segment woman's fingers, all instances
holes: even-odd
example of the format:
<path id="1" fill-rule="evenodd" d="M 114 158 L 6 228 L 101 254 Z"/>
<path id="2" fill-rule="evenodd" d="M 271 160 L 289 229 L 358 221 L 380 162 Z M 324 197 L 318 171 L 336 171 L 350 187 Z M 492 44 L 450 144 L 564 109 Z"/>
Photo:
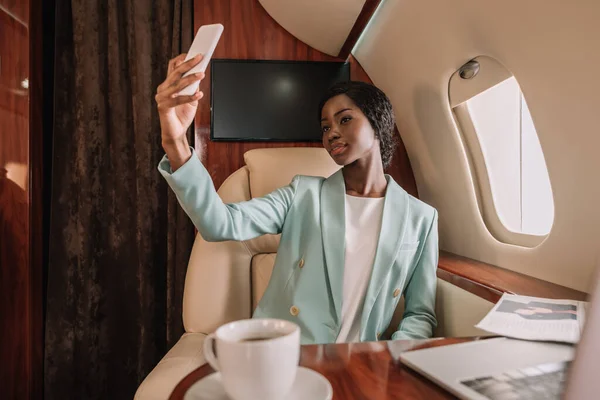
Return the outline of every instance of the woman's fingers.
<path id="1" fill-rule="evenodd" d="M 166 96 L 176 97 L 180 91 L 197 81 L 201 81 L 205 75 L 205 74 L 201 72 L 199 73 L 193 74 L 181 79 L 172 85 L 161 88 L 161 87 L 157 90 L 157 94 L 162 94 Z"/>
<path id="2" fill-rule="evenodd" d="M 200 73 L 193 74 L 181 79 L 175 84 L 170 87 L 166 90 L 166 94 L 171 96 L 176 97 L 179 92 L 191 84 L 204 78 L 204 73 L 200 72 Z"/>
<path id="3" fill-rule="evenodd" d="M 177 84 L 183 74 L 188 71 L 196 65 L 200 61 L 194 61 L 198 58 L 201 60 L 202 57 L 196 57 L 191 59 L 186 62 L 182 61 L 186 54 L 183 54 L 178 57 L 171 60 L 169 64 L 169 68 L 171 71 L 168 75 L 164 82 L 160 84 L 157 88 L 157 93 L 164 91 L 173 86 Z"/>
<path id="4" fill-rule="evenodd" d="M 187 61 L 182 62 L 176 66 L 175 65 L 179 61 L 175 61 L 173 70 L 169 73 L 165 81 L 159 87 L 160 91 L 164 90 L 170 86 L 175 85 L 182 76 L 184 74 L 190 70 L 198 64 L 202 59 L 202 55 L 199 55 Z"/>
<path id="5" fill-rule="evenodd" d="M 167 96 L 163 94 L 158 94 L 156 97 L 157 104 L 159 109 L 166 109 L 175 107 L 184 104 L 189 103 L 200 100 L 203 96 L 203 91 L 197 91 L 194 95 L 186 96 L 179 96 L 175 97 Z"/>
<path id="6" fill-rule="evenodd" d="M 171 77 L 176 78 L 173 80 L 176 80 L 200 63 L 203 57 L 204 56 L 200 54 L 187 61 L 181 63 L 177 65 L 171 73 Z"/>
<path id="7" fill-rule="evenodd" d="M 187 55 L 187 53 L 183 53 L 169 61 L 168 66 L 167 77 L 173 70 L 173 69 L 182 63 Z"/>

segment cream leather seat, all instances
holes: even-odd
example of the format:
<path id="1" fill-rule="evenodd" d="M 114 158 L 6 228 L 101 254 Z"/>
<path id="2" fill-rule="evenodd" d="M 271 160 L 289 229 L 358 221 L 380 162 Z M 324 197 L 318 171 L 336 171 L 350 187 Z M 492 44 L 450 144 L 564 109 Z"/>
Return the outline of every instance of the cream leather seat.
<path id="1" fill-rule="evenodd" d="M 267 235 L 244 242 L 206 242 L 197 234 L 189 261 L 184 290 L 183 307 L 183 324 L 186 332 L 145 379 L 138 389 L 135 398 L 140 400 L 153 399 L 167 399 L 178 382 L 190 372 L 205 363 L 202 348 L 205 336 L 223 324 L 235 320 L 250 318 L 255 307 L 262 296 L 270 278 L 279 242 L 279 235 Z M 238 202 L 265 195 L 275 189 L 286 185 L 298 174 L 327 177 L 339 169 L 324 149 L 318 148 L 254 149 L 245 153 L 245 166 L 234 173 L 223 183 L 218 192 L 224 202 Z M 443 307 L 438 300 L 437 310 L 439 325 L 435 336 L 479 333 L 468 329 L 479 315 L 485 314 L 490 308 L 453 286 L 438 280 L 438 299 L 444 299 Z M 404 304 L 400 301 L 389 329 L 382 338 L 389 337 L 401 319 Z M 455 312 L 458 318 L 443 318 L 446 311 Z M 470 309 L 476 308 L 475 317 L 471 313 L 465 313 L 464 309 L 467 304 Z M 460 304 L 455 304 L 458 298 Z"/>

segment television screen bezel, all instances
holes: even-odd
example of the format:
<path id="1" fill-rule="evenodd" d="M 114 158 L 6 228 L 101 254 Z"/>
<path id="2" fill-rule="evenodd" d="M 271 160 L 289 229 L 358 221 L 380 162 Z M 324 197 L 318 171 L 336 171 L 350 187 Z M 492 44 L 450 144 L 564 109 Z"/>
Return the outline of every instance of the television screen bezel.
<path id="1" fill-rule="evenodd" d="M 215 138 L 214 133 L 214 94 L 213 64 L 222 62 L 233 63 L 240 63 L 251 64 L 255 63 L 286 64 L 334 64 L 348 68 L 348 80 L 351 80 L 351 63 L 348 61 L 321 61 L 301 60 L 297 61 L 291 60 L 272 60 L 250 59 L 240 59 L 214 58 L 210 60 L 210 132 L 209 137 L 210 141 L 219 142 L 272 142 L 289 143 L 293 142 L 304 143 L 320 143 L 322 139 L 292 139 L 270 138 L 251 138 L 247 137 L 229 138 Z"/>

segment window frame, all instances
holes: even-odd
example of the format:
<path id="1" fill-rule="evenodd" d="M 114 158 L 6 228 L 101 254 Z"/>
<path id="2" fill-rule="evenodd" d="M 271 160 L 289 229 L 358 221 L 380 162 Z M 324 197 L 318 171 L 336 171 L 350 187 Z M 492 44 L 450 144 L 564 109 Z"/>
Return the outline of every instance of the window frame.
<path id="1" fill-rule="evenodd" d="M 496 60 L 486 56 L 480 56 L 473 59 L 480 63 L 480 70 L 477 76 L 483 73 L 482 79 L 466 88 L 462 83 L 466 80 L 460 77 L 457 70 L 451 77 L 449 83 L 449 103 L 452 117 L 466 157 L 479 211 L 485 226 L 493 237 L 500 242 L 507 244 L 528 248 L 538 247 L 551 234 L 556 216 L 555 207 L 550 231 L 544 235 L 539 235 L 510 231 L 501 220 L 493 196 L 489 172 L 485 161 L 483 149 L 467 105 L 467 101 L 479 94 L 514 76 L 518 84 L 518 79 Z M 547 174 L 552 188 L 552 181 L 544 159 Z M 554 203 L 554 194 L 552 190 L 552 200 Z M 539 140 L 539 132 L 535 129 Z"/>

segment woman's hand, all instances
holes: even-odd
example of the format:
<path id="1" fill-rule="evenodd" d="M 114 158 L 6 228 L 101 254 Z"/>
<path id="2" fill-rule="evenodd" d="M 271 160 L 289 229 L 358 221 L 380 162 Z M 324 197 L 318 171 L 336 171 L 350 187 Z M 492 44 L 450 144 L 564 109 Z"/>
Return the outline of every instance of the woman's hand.
<path id="1" fill-rule="evenodd" d="M 178 93 L 189 85 L 204 78 L 204 73 L 198 73 L 182 78 L 183 75 L 199 63 L 202 59 L 202 54 L 184 62 L 186 54 L 181 54 L 169 62 L 166 80 L 158 86 L 157 93 L 155 97 L 157 104 L 160 121 L 162 145 L 168 157 L 173 172 L 183 165 L 192 156 L 186 137 L 186 131 L 193 122 L 198 108 L 198 101 L 203 97 L 203 93 L 198 89 L 194 95 L 178 95 Z"/>
<path id="2" fill-rule="evenodd" d="M 199 63 L 203 59 L 201 54 L 185 62 L 184 61 L 186 54 L 181 54 L 169 62 L 167 77 L 163 83 L 158 86 L 155 98 L 157 103 L 160 121 L 163 146 L 181 142 L 185 135 L 187 130 L 194 120 L 198 106 L 198 101 L 203 97 L 203 93 L 198 89 L 195 94 L 189 96 L 183 95 L 179 96 L 178 93 L 191 84 L 204 78 L 204 73 L 198 73 L 182 78 L 183 75 Z"/>

